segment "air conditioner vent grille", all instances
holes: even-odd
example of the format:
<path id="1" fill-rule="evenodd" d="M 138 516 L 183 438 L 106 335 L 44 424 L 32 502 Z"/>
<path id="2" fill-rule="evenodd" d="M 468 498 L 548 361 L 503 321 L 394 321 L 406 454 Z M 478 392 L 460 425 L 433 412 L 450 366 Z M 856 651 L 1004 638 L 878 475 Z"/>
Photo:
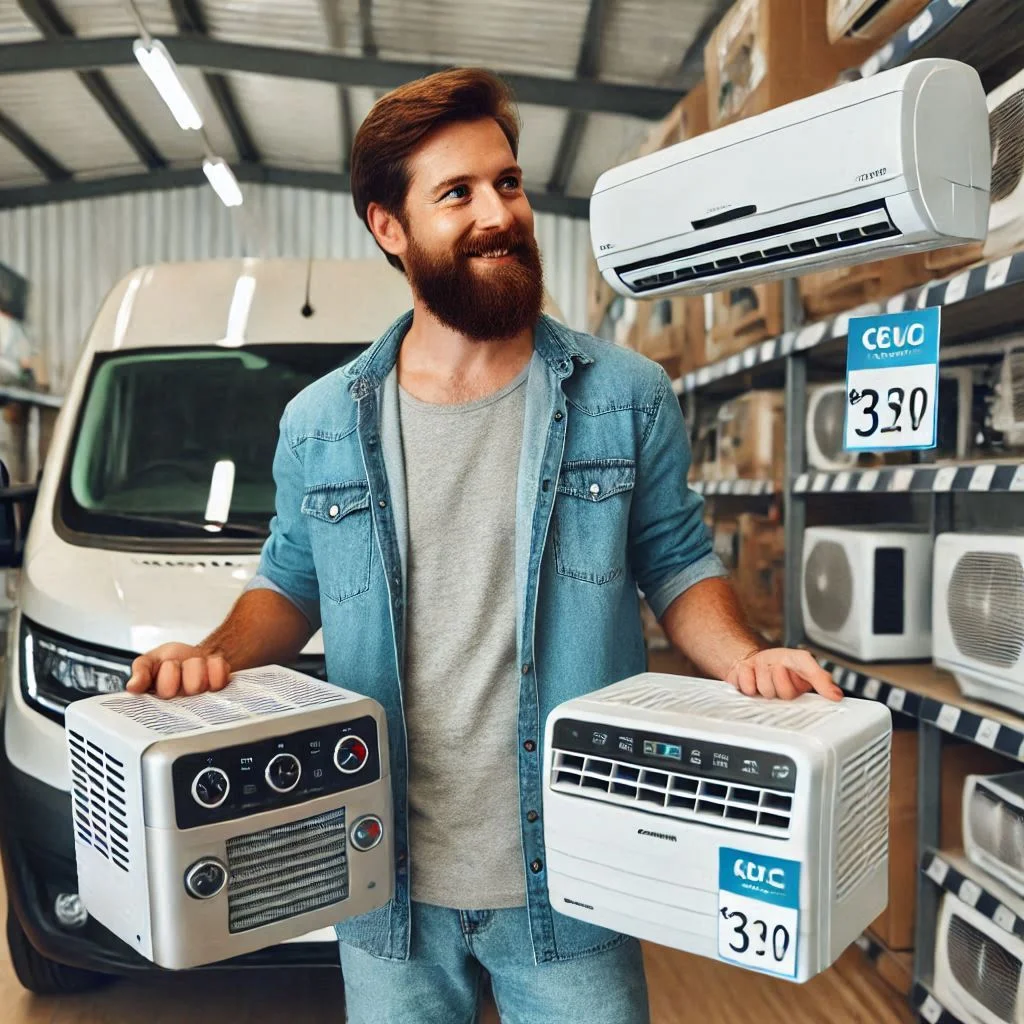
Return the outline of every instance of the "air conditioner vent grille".
<path id="1" fill-rule="evenodd" d="M 127 872 L 130 866 L 130 838 L 123 763 L 77 732 L 68 729 L 68 742 L 72 788 L 72 804 L 74 828 L 77 839 Z"/>
<path id="2" fill-rule="evenodd" d="M 294 917 L 347 899 L 349 882 L 344 807 L 300 820 L 227 840 L 229 930 L 235 933 Z"/>
<path id="3" fill-rule="evenodd" d="M 847 552 L 843 545 L 835 541 L 821 540 L 814 544 L 806 559 L 803 583 L 807 606 L 811 617 L 819 628 L 829 633 L 838 633 L 846 623 L 853 608 L 854 586 L 853 572 Z"/>
<path id="4" fill-rule="evenodd" d="M 954 568 L 948 586 L 947 607 L 953 640 L 961 655 L 1001 668 L 1011 668 L 1019 662 L 1024 651 L 1024 569 L 1018 556 L 1009 552 L 970 551 L 961 556 Z"/>
<path id="5" fill-rule="evenodd" d="M 891 739 L 888 734 L 849 758 L 841 766 L 839 789 L 840 818 L 837 833 L 836 895 L 841 903 L 886 857 L 888 849 L 890 747 Z"/>
<path id="6" fill-rule="evenodd" d="M 775 837 L 784 836 L 789 830 L 793 808 L 793 796 L 753 785 L 718 782 L 682 773 L 648 769 L 606 758 L 585 756 L 562 750 L 555 750 L 551 785 L 556 791 L 615 804 L 629 806 L 675 818 L 697 821 L 714 820 L 741 831 L 758 832 Z"/>
<path id="7" fill-rule="evenodd" d="M 1024 875 L 1024 809 L 1008 802 L 981 784 L 974 786 L 968 805 L 968 827 L 971 840 L 983 851 L 1018 875 Z"/>
<path id="8" fill-rule="evenodd" d="M 1021 980 L 1021 962 L 1015 956 L 958 914 L 954 913 L 950 916 L 947 943 L 949 967 L 958 984 L 999 1020 L 1012 1024 L 1017 1020 L 1016 1004 Z"/>

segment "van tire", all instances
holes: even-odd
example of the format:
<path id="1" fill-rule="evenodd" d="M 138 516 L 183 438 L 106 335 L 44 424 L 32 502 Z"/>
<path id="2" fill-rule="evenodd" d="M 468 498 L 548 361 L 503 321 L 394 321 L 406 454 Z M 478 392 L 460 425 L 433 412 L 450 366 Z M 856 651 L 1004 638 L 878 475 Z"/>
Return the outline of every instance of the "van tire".
<path id="1" fill-rule="evenodd" d="M 112 980 L 108 975 L 66 965 L 43 957 L 32 945 L 13 910 L 8 907 L 7 920 L 7 938 L 12 963 L 18 980 L 25 989 L 39 995 L 54 995 L 78 993 L 94 989 Z"/>

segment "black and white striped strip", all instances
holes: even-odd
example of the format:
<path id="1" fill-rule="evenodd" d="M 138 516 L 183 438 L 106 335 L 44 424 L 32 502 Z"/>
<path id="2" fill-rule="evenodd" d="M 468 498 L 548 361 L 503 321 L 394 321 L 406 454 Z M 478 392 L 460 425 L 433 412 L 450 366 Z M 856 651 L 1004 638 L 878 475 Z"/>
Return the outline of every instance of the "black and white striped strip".
<path id="1" fill-rule="evenodd" d="M 962 707 L 919 694 L 883 680 L 854 670 L 822 658 L 820 662 L 841 689 L 853 696 L 881 701 L 893 710 L 936 725 L 948 733 L 996 751 L 1011 758 L 1024 761 L 1024 718 L 1018 728 L 969 711 Z"/>
<path id="2" fill-rule="evenodd" d="M 953 1014 L 939 1003 L 932 993 L 921 982 L 917 981 L 912 992 L 911 1001 L 912 1007 L 927 1024 L 969 1024 Z"/>
<path id="3" fill-rule="evenodd" d="M 734 479 L 715 481 L 696 481 L 690 483 L 690 488 L 699 494 L 707 495 L 756 496 L 769 496 L 775 493 L 775 486 L 773 480 L 757 479 Z"/>
<path id="4" fill-rule="evenodd" d="M 962 872 L 939 853 L 929 850 L 924 853 L 921 860 L 921 871 L 937 885 L 949 892 L 1006 931 L 1020 938 L 1024 938 L 1024 921 L 1021 917 L 978 881 Z"/>
<path id="5" fill-rule="evenodd" d="M 812 471 L 800 475 L 793 481 L 793 494 L 870 493 L 1015 492 L 1024 492 L 1024 463 L 984 463 L 967 466 L 913 466 L 831 472 Z"/>
<path id="6" fill-rule="evenodd" d="M 966 270 L 951 278 L 910 289 L 882 303 L 861 307 L 855 313 L 859 316 L 933 306 L 948 306 L 1024 282 L 1024 250 L 987 264 Z M 689 373 L 680 378 L 678 392 L 696 392 L 714 382 L 783 358 L 793 353 L 809 350 L 827 341 L 846 337 L 852 311 L 847 311 L 829 320 L 820 321 L 754 345 L 744 351 Z"/>
<path id="7" fill-rule="evenodd" d="M 948 26 L 964 9 L 971 5 L 972 0 L 933 0 L 918 16 L 894 35 L 891 40 L 861 66 L 861 75 L 865 78 L 904 63 L 920 48 L 926 45 Z"/>

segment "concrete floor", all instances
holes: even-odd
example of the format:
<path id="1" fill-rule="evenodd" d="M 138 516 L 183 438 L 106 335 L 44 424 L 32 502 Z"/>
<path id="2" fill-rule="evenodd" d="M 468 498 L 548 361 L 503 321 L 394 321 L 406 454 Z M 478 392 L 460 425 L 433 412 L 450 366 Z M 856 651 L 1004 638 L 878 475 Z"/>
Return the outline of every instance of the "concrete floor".
<path id="1" fill-rule="evenodd" d="M 144 980 L 119 981 L 99 991 L 71 997 L 39 998 L 24 991 L 15 977 L 5 941 L 0 941 L 0 1020 L 5 1024 L 281 1024 L 344 1024 L 341 978 L 332 970 L 277 970 L 261 974 L 243 972 L 188 975 L 155 975 Z M 798 986 L 649 944 L 645 949 L 653 1024 L 775 1024 L 910 1024 L 913 1020 L 905 1001 L 882 981 L 856 948 L 849 950 L 835 966 L 805 985 Z M 500 1024 L 493 1006 L 488 1008 L 480 1024 Z M 0 889 L 0 914 L 6 915 L 4 895 Z"/>

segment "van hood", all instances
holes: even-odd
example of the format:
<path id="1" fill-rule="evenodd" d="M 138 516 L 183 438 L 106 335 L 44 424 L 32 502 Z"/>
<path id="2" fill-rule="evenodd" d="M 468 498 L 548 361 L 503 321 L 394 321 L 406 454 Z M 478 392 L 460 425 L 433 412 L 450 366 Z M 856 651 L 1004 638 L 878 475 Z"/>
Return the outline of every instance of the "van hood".
<path id="1" fill-rule="evenodd" d="M 113 551 L 97 548 L 43 545 L 24 565 L 20 601 L 25 616 L 43 626 L 74 638 L 131 653 L 141 653 L 167 641 L 198 643 L 221 623 L 259 566 L 259 555 L 185 555 Z M 322 653 L 322 640 L 319 631 L 305 648 L 307 653 Z"/>

